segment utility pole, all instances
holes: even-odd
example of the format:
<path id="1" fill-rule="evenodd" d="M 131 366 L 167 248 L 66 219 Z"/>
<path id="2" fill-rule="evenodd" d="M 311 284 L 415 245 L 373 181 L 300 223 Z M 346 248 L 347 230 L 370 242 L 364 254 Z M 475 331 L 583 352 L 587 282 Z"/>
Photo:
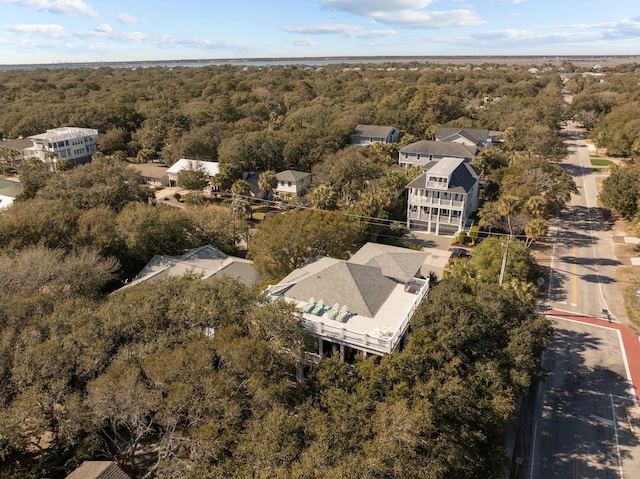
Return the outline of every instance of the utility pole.
<path id="1" fill-rule="evenodd" d="M 507 243 L 505 252 L 503 256 L 502 262 L 499 279 L 499 285 L 502 286 L 506 267 L 506 263 L 508 254 L 509 246 L 511 239 L 511 235 L 510 235 Z"/>

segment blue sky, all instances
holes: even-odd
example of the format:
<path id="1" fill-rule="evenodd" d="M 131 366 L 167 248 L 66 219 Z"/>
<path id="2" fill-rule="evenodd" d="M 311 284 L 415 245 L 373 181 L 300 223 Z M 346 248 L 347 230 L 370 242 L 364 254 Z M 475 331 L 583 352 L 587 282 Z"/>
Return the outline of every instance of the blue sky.
<path id="1" fill-rule="evenodd" d="M 280 0 L 153 0 L 0 0 L 0 64 L 48 63 L 59 62 L 316 56 L 393 55 L 640 55 L 640 2 L 636 0 Z"/>

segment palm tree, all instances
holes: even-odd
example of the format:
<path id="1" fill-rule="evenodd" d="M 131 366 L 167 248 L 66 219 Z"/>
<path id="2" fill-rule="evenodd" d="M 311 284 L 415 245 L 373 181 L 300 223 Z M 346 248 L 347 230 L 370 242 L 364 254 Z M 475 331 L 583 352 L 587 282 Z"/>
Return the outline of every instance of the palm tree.
<path id="1" fill-rule="evenodd" d="M 503 216 L 507 218 L 508 225 L 510 236 L 513 236 L 513 229 L 512 224 L 511 217 L 517 213 L 520 207 L 520 199 L 515 196 L 506 195 L 501 197 L 498 203 L 498 212 Z"/>
<path id="2" fill-rule="evenodd" d="M 331 186 L 325 185 L 320 185 L 314 189 L 312 195 L 312 201 L 315 208 L 327 210 L 332 210 L 336 208 L 338 200 L 338 196 L 335 190 Z"/>
<path id="3" fill-rule="evenodd" d="M 454 279 L 459 281 L 468 282 L 474 279 L 476 275 L 476 272 L 467 259 L 461 258 L 454 258 L 447 263 L 443 272 L 443 277 L 447 279 Z"/>
<path id="4" fill-rule="evenodd" d="M 234 213 L 238 213 L 240 218 L 245 218 L 249 215 L 253 220 L 252 214 L 253 210 L 250 204 L 245 199 L 237 198 L 232 201 L 232 205 Z"/>
<path id="5" fill-rule="evenodd" d="M 44 157 L 46 161 L 48 159 L 50 163 L 50 168 L 53 172 L 55 169 L 55 168 L 53 160 L 57 158 L 57 154 L 54 152 L 48 151 L 44 153 Z"/>
<path id="6" fill-rule="evenodd" d="M 15 167 L 14 162 L 16 157 L 20 155 L 20 151 L 14 148 L 9 147 L 5 146 L 0 146 L 0 159 L 2 159 L 3 167 L 3 175 L 4 173 L 4 169 L 7 162 L 11 168 Z"/>
<path id="7" fill-rule="evenodd" d="M 277 176 L 275 171 L 271 170 L 268 170 L 261 173 L 259 177 L 258 184 L 259 188 L 264 192 L 268 200 L 270 197 L 270 193 L 277 187 L 278 181 Z"/>
<path id="8" fill-rule="evenodd" d="M 249 197 L 250 192 L 250 187 L 249 183 L 244 180 L 236 180 L 231 187 L 231 193 L 235 196 Z"/>
<path id="9" fill-rule="evenodd" d="M 541 218 L 546 215 L 547 209 L 547 201 L 544 197 L 540 196 L 532 196 L 526 201 L 525 206 L 526 211 L 532 215 L 537 218 Z"/>
<path id="10" fill-rule="evenodd" d="M 529 222 L 525 227 L 525 233 L 527 237 L 525 244 L 526 246 L 530 246 L 533 242 L 535 240 L 546 236 L 548 232 L 549 227 L 546 221 L 542 219 L 537 218 Z"/>

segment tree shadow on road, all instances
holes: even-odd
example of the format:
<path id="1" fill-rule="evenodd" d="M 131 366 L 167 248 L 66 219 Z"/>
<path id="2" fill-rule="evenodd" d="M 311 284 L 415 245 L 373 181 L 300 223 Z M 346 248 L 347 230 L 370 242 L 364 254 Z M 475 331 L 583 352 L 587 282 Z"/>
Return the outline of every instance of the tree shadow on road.
<path id="1" fill-rule="evenodd" d="M 617 259 L 601 258 L 585 258 L 569 256 L 563 256 L 558 258 L 561 261 L 570 264 L 582 265 L 603 266 L 617 266 L 621 264 Z"/>
<path id="2" fill-rule="evenodd" d="M 541 276 L 547 280 L 547 287 L 541 292 L 547 294 L 548 300 L 553 303 L 566 301 L 567 297 L 567 293 L 563 285 L 568 279 L 568 275 L 565 273 L 554 268 L 553 272 L 549 266 L 540 266 L 539 264 L 538 269 L 541 274 Z M 550 274 L 551 276 L 551 282 L 549 282 Z"/>
<path id="3" fill-rule="evenodd" d="M 585 354 L 605 348 L 604 340 L 587 332 L 580 332 L 562 328 L 560 322 L 554 333 L 553 339 L 545 354 L 545 366 L 548 370 L 545 394 L 541 395 L 543 419 L 538 425 L 538 444 L 544 444 L 547 449 L 546 454 L 537 458 L 538 477 L 570 477 L 578 470 L 578 477 L 609 477 L 617 471 L 616 433 L 622 460 L 633 457 L 631 450 L 640 447 L 640 442 L 629 429 L 624 409 L 633 404 L 628 392 L 628 379 L 602 363 L 592 366 L 585 364 Z M 536 390 L 532 390 L 524 401 L 519 422 L 520 428 L 515 455 L 525 458 L 524 471 L 532 466 L 526 464 L 531 454 L 533 429 L 531 418 L 535 409 Z"/>

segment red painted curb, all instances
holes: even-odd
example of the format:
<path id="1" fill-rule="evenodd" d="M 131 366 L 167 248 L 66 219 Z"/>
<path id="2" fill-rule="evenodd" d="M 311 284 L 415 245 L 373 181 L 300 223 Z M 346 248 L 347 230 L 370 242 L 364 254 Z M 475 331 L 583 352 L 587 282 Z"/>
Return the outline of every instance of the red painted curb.
<path id="1" fill-rule="evenodd" d="M 631 381 L 637 404 L 640 399 L 640 341 L 635 333 L 629 328 L 621 324 L 576 313 L 554 310 L 546 310 L 545 315 L 585 323 L 616 330 L 620 332 L 628 366 Z"/>

